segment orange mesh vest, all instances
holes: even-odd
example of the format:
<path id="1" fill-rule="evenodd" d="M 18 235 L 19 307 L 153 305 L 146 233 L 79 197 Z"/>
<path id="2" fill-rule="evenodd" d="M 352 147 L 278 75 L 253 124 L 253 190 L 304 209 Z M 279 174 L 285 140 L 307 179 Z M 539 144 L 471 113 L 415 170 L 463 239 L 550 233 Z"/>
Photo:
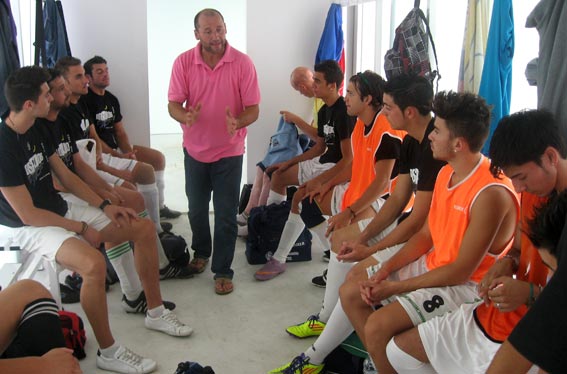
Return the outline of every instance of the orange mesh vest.
<path id="1" fill-rule="evenodd" d="M 533 283 L 537 285 L 545 286 L 547 280 L 548 270 L 541 260 L 538 252 L 524 232 L 527 228 L 527 221 L 533 218 L 535 208 L 545 201 L 545 198 L 541 198 L 527 193 L 522 193 L 521 200 L 521 224 L 522 229 L 520 241 L 521 249 L 521 253 L 519 267 L 516 275 L 516 279 Z M 522 305 L 515 310 L 510 312 L 500 312 L 491 302 L 488 306 L 484 304 L 479 305 L 475 310 L 475 319 L 477 323 L 487 337 L 497 342 L 503 342 L 508 336 L 519 321 L 528 311 L 527 305 Z"/>
<path id="2" fill-rule="evenodd" d="M 448 187 L 454 169 L 449 165 L 444 166 L 439 172 L 434 189 L 429 216 L 429 226 L 434 245 L 434 249 L 427 254 L 426 263 L 429 270 L 454 262 L 459 252 L 462 241 L 470 220 L 470 216 L 473 204 L 480 193 L 489 186 L 499 185 L 509 190 L 517 206 L 519 215 L 519 203 L 511 182 L 507 177 L 501 174 L 500 179 L 493 177 L 489 170 L 490 162 L 486 157 L 482 156 L 480 161 L 467 177 L 455 186 Z M 486 254 L 470 279 L 475 282 L 479 282 L 495 260 L 494 256 Z M 513 240 L 513 236 L 503 251 L 510 249 Z"/>
<path id="3" fill-rule="evenodd" d="M 385 134 L 399 139 L 401 144 L 406 133 L 405 131 L 393 130 L 385 116 L 380 113 L 376 116 L 373 126 L 369 133 L 365 135 L 365 126 L 362 120 L 358 118 L 354 129 L 351 136 L 351 144 L 353 152 L 352 170 L 350 183 L 343 197 L 341 209 L 342 210 L 354 203 L 364 192 L 373 181 L 376 175 L 375 170 L 375 155 Z M 389 194 L 391 182 L 384 192 Z"/>

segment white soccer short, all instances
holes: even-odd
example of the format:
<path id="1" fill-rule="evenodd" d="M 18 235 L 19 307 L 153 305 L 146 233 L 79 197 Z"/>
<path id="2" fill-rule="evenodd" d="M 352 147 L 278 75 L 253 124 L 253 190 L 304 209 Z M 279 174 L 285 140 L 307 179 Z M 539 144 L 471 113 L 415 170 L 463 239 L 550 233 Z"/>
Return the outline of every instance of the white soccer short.
<path id="1" fill-rule="evenodd" d="M 100 177 L 108 183 L 113 186 L 118 186 L 122 185 L 124 181 L 123 179 L 106 172 L 96 169 L 96 142 L 92 139 L 83 139 L 76 142 L 81 157 L 91 168 L 95 170 Z"/>
<path id="2" fill-rule="evenodd" d="M 398 223 L 396 219 L 392 224 L 384 229 L 381 233 L 375 236 L 368 240 L 367 245 L 372 246 L 376 244 L 389 234 L 390 232 L 394 230 Z M 374 218 L 369 218 L 358 221 L 358 226 L 361 234 L 371 222 Z M 397 248 L 396 252 L 406 243 L 402 243 L 401 245 L 396 245 L 392 247 Z M 374 204 L 373 207 L 375 210 Z M 379 253 L 383 251 L 379 251 Z"/>
<path id="3" fill-rule="evenodd" d="M 312 159 L 300 162 L 298 165 L 298 180 L 300 185 L 314 178 L 333 167 L 336 163 L 327 163 L 321 164 L 318 157 Z"/>
<path id="4" fill-rule="evenodd" d="M 414 327 L 433 318 L 458 309 L 462 304 L 469 303 L 477 303 L 480 299 L 478 296 L 476 283 L 470 281 L 461 285 L 441 287 L 426 288 L 420 289 L 401 295 L 394 295 L 381 301 L 384 306 L 397 300 L 404 309 L 412 321 Z M 399 281 L 404 280 L 424 274 L 429 271 L 426 266 L 426 254 L 418 259 L 395 272 L 391 273 L 388 279 L 394 281 Z M 380 269 L 381 263 L 366 268 L 369 278 Z"/>
<path id="5" fill-rule="evenodd" d="M 125 170 L 132 171 L 137 164 L 137 160 L 130 159 L 117 157 L 111 155 L 106 153 L 102 153 L 101 159 L 103 163 L 116 169 L 121 170 Z"/>
<path id="6" fill-rule="evenodd" d="M 63 242 L 72 237 L 81 238 L 77 234 L 59 227 L 50 226 L 42 227 L 23 226 L 17 228 L 13 228 L 5 226 L 0 226 L 0 241 L 9 245 L 16 245 L 20 247 L 24 256 L 28 253 L 38 253 L 50 260 L 54 260 L 56 254 Z M 77 221 L 84 221 L 90 226 L 99 231 L 108 225 L 111 221 L 104 213 L 97 208 L 80 204 L 75 204 L 68 202 L 68 209 L 65 218 Z"/>
<path id="7" fill-rule="evenodd" d="M 332 215 L 336 215 L 342 211 L 342 202 L 347 189 L 348 189 L 350 183 L 344 183 L 334 186 L 333 189 L 331 203 L 331 209 Z M 376 213 L 381 209 L 384 204 L 386 200 L 382 198 L 378 198 L 373 202 L 371 206 Z"/>
<path id="8" fill-rule="evenodd" d="M 453 373 L 476 374 L 485 373 L 494 356 L 501 345 L 487 338 L 474 319 L 473 311 L 479 303 L 461 305 L 459 309 L 442 317 L 434 318 L 418 326 L 419 334 L 428 358 L 435 371 L 441 373 Z M 528 373 L 537 373 L 537 367 L 533 366 Z"/>

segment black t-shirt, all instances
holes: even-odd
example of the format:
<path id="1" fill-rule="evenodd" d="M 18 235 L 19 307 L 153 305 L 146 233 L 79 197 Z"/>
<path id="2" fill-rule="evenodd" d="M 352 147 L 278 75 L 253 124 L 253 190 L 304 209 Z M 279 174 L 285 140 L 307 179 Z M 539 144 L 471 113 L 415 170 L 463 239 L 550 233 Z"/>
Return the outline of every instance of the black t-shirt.
<path id="1" fill-rule="evenodd" d="M 44 119 L 37 119 L 35 125 L 42 130 L 46 138 L 50 140 L 51 146 L 57 153 L 68 168 L 75 174 L 75 170 L 73 156 L 78 150 L 76 143 L 72 140 L 71 135 L 68 130 L 63 124 L 64 120 L 63 121 L 59 115 L 55 122 Z"/>
<path id="2" fill-rule="evenodd" d="M 390 134 L 384 134 L 380 143 L 380 145 L 376 151 L 374 159 L 377 163 L 380 160 L 387 160 L 392 159 L 396 160 L 391 174 L 390 179 L 394 178 L 398 175 L 399 171 L 399 161 L 401 154 L 401 142 L 399 139 L 389 135 Z"/>
<path id="3" fill-rule="evenodd" d="M 0 161 L 0 187 L 13 187 L 25 185 L 29 191 L 35 207 L 48 210 L 62 216 L 67 213 L 67 204 L 56 191 L 54 187 L 48 159 L 55 152 L 50 143 L 44 136 L 41 129 L 34 125 L 24 134 L 17 134 L 3 122 L 0 125 Z M 25 226 L 3 195 L 0 192 L 0 224 L 11 227 Z"/>
<path id="4" fill-rule="evenodd" d="M 348 116 L 344 99 L 341 95 L 332 106 L 323 105 L 318 112 L 318 136 L 324 139 L 327 149 L 325 153 L 319 159 L 319 163 L 337 163 L 342 157 L 342 152 L 340 146 L 340 142 L 345 139 L 349 139 L 356 123 L 356 117 Z"/>
<path id="5" fill-rule="evenodd" d="M 434 130 L 434 118 L 429 123 L 421 143 L 417 140 L 408 134 L 404 138 L 402 146 L 402 154 L 400 160 L 399 174 L 410 174 L 414 191 L 425 191 L 432 192 L 434 188 L 435 182 L 440 169 L 447 163 L 445 161 L 437 160 L 433 158 L 430 142 L 428 138 L 429 134 Z"/>
<path id="6" fill-rule="evenodd" d="M 567 243 L 561 239 L 559 246 L 563 254 L 557 270 L 545 287 L 536 302 L 519 322 L 508 338 L 509 342 L 526 358 L 550 374 L 567 373 L 567 340 L 565 336 L 567 332 Z"/>
<path id="7" fill-rule="evenodd" d="M 86 106 L 80 99 L 77 104 L 72 104 L 68 107 L 64 109 L 59 113 L 59 117 L 63 120 L 63 125 L 67 126 L 67 130 L 70 134 L 73 141 L 76 142 L 80 140 L 89 138 L 89 128 L 90 124 L 88 108 Z"/>
<path id="8" fill-rule="evenodd" d="M 123 120 L 120 109 L 120 105 L 118 99 L 110 92 L 106 90 L 102 96 L 95 93 L 89 88 L 87 95 L 80 98 L 86 105 L 91 116 L 91 120 L 95 127 L 98 135 L 107 145 L 113 149 L 118 149 L 118 143 L 115 134 L 115 124 Z"/>

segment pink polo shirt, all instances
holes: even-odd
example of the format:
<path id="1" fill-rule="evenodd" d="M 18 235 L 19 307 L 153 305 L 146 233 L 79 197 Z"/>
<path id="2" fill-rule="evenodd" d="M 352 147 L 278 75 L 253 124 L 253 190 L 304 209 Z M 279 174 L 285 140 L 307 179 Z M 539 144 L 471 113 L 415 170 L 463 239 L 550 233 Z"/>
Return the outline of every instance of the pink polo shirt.
<path id="1" fill-rule="evenodd" d="M 199 45 L 179 55 L 173 65 L 168 94 L 168 101 L 182 103 L 185 108 L 190 106 L 194 107 L 201 102 L 201 108 L 198 119 L 191 127 L 181 124 L 183 132 L 183 145 L 189 155 L 199 161 L 208 163 L 217 161 L 222 158 L 241 155 L 245 152 L 244 143 L 247 132 L 246 128 L 238 130 L 234 136 L 229 135 L 226 126 L 226 107 L 230 108 L 232 114 L 236 117 L 248 106 L 257 105 L 260 101 L 260 92 L 255 68 L 250 58 L 246 55 L 233 48 L 227 43 L 224 55 L 213 70 L 203 61 Z"/>

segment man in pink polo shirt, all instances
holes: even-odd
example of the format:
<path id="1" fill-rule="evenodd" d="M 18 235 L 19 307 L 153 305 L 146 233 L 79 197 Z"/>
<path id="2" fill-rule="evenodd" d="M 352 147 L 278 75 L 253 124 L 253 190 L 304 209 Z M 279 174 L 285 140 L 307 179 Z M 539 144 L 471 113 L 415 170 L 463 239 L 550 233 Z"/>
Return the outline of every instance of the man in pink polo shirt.
<path id="1" fill-rule="evenodd" d="M 168 109 L 171 117 L 180 122 L 183 132 L 183 144 L 185 157 L 186 191 L 189 203 L 189 219 L 192 231 L 192 247 L 195 253 L 190 266 L 195 274 L 204 271 L 209 258 L 213 252 L 211 271 L 215 274 L 215 293 L 226 294 L 233 291 L 231 263 L 233 259 L 237 230 L 236 216 L 238 205 L 245 137 L 247 133 L 246 127 L 258 119 L 260 95 L 255 68 L 250 58 L 230 46 L 226 40 L 226 27 L 223 16 L 216 9 L 203 9 L 195 16 L 194 23 L 197 46 L 181 54 L 174 62 L 168 94 Z M 215 221 L 214 241 L 211 240 L 208 214 L 212 191 Z"/>

